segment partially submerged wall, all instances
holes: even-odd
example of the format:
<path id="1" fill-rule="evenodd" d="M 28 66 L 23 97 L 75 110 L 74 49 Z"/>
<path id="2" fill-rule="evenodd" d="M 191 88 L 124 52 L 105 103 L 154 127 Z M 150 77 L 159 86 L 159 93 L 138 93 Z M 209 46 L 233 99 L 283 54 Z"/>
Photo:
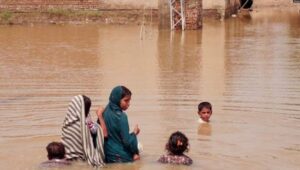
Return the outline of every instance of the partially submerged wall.
<path id="1" fill-rule="evenodd" d="M 299 6 L 300 4 L 300 3 L 293 3 L 293 0 L 253 0 L 253 8 L 257 8 L 270 7 L 292 7 Z"/>
<path id="2" fill-rule="evenodd" d="M 43 23 L 47 22 L 54 23 L 77 22 L 81 23 L 82 22 L 117 23 L 117 24 L 138 23 L 144 22 L 144 19 L 153 21 L 157 20 L 157 9 L 158 7 L 157 0 L 138 1 L 134 0 L 0 0 L 0 23 L 20 24 L 27 23 Z"/>
<path id="3" fill-rule="evenodd" d="M 139 0 L 140 1 L 134 0 L 0 0 L 0 9 L 7 8 L 11 9 L 12 10 L 33 10 L 49 8 L 58 8 L 56 7 L 67 9 L 71 9 L 69 8 L 76 9 L 145 9 L 156 9 L 158 8 L 158 4 L 157 0 L 143 0 L 145 1 Z"/>
<path id="4" fill-rule="evenodd" d="M 166 29 L 170 29 L 170 9 L 168 0 L 158 0 L 158 9 L 159 23 L 159 27 L 162 28 Z"/>
<path id="5" fill-rule="evenodd" d="M 185 3 L 185 15 L 186 25 L 186 29 L 192 30 L 198 29 L 202 27 L 202 0 L 186 0 Z"/>
<path id="6" fill-rule="evenodd" d="M 234 13 L 236 13 L 238 8 L 240 5 L 239 0 L 203 0 L 203 17 L 205 18 L 209 18 L 222 19 L 227 17 Z"/>
<path id="7" fill-rule="evenodd" d="M 151 18 L 151 21 L 159 20 L 160 26 L 168 28 L 170 24 L 169 7 L 168 0 L 0 0 L 0 23 L 16 21 L 17 23 L 32 22 L 47 22 L 48 19 L 52 20 L 66 20 L 62 22 L 70 20 L 79 20 L 80 23 L 83 20 L 89 20 L 107 23 L 129 23 L 133 22 L 140 23 L 144 15 L 147 18 Z M 202 6 L 201 18 L 207 18 L 222 19 L 227 17 L 236 12 L 240 5 L 238 0 L 202 0 L 201 5 Z M 253 8 L 276 7 L 299 7 L 300 3 L 293 3 L 293 0 L 254 0 Z M 194 10 L 191 15 L 198 15 Z"/>
<path id="8" fill-rule="evenodd" d="M 158 0 L 98 0 L 111 7 L 112 8 L 137 8 L 141 9 L 146 8 L 158 9 Z"/>
<path id="9" fill-rule="evenodd" d="M 185 0 L 184 6 L 185 20 L 185 29 L 189 30 L 194 29 L 198 29 L 202 27 L 202 0 Z M 159 17 L 159 24 L 160 28 L 166 28 L 170 29 L 171 25 L 170 12 L 170 5 L 168 0 L 159 0 L 158 3 L 159 11 L 158 9 Z M 176 10 L 180 12 L 180 0 L 176 0 L 175 2 L 174 0 L 174 6 Z M 173 18 L 175 23 L 179 22 L 180 16 L 177 14 L 175 12 Z M 175 27 L 175 29 L 180 29 L 182 28 L 180 24 Z"/>

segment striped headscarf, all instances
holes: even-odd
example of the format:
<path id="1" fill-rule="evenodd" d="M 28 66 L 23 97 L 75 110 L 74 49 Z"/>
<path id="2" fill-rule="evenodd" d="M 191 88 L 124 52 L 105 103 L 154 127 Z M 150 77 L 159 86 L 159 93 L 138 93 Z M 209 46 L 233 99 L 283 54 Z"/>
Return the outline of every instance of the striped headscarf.
<path id="1" fill-rule="evenodd" d="M 85 108 L 83 96 L 79 95 L 74 97 L 69 105 L 67 113 L 63 124 L 62 131 L 62 136 L 61 140 L 65 147 L 66 151 L 66 159 L 80 159 L 86 161 L 91 165 L 96 166 L 104 166 L 104 152 L 103 147 L 104 141 L 103 134 L 102 130 L 100 126 L 97 130 L 97 134 L 96 147 L 94 147 L 92 137 L 89 129 L 86 124 Z"/>

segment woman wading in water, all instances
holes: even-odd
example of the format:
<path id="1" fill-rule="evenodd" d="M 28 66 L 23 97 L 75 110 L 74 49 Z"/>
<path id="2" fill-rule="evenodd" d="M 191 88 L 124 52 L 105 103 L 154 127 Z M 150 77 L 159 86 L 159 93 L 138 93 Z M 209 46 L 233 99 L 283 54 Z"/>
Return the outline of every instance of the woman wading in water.
<path id="1" fill-rule="evenodd" d="M 139 159 L 139 154 L 137 136 L 141 130 L 136 126 L 131 134 L 129 131 L 129 127 L 127 115 L 124 111 L 127 110 L 130 104 L 131 96 L 131 91 L 127 88 L 123 86 L 116 86 L 112 91 L 109 98 L 109 103 L 106 107 L 104 111 L 102 107 L 99 108 L 97 113 L 100 120 L 103 116 L 107 130 L 107 137 L 104 144 L 105 158 L 106 162 L 108 163 L 127 162 L 131 162 Z M 103 133 L 106 134 L 106 132 Z"/>
<path id="2" fill-rule="evenodd" d="M 62 136 L 61 140 L 65 147 L 66 153 L 66 159 L 71 160 L 80 160 L 87 161 L 90 165 L 97 166 L 104 166 L 104 155 L 103 146 L 104 140 L 103 136 L 102 128 L 96 124 L 93 124 L 89 116 L 89 113 L 91 105 L 91 100 L 87 97 L 83 95 L 79 95 L 74 97 L 69 105 L 67 113 L 63 124 L 62 131 Z"/>

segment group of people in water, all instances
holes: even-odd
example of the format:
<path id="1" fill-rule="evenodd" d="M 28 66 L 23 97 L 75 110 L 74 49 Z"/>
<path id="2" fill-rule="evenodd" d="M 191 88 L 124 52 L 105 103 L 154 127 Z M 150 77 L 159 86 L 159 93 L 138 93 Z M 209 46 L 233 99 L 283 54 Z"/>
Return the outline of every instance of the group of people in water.
<path id="1" fill-rule="evenodd" d="M 109 99 L 109 103 L 105 108 L 99 107 L 97 111 L 97 121 L 93 122 L 90 115 L 91 99 L 84 95 L 79 95 L 74 97 L 68 106 L 68 110 L 63 123 L 61 142 L 50 142 L 46 148 L 48 155 L 48 161 L 42 163 L 41 167 L 54 167 L 70 165 L 72 161 L 79 160 L 86 161 L 93 166 L 103 166 L 107 163 L 117 163 L 132 162 L 140 159 L 140 155 L 141 145 L 137 138 L 140 131 L 139 127 L 136 125 L 131 133 L 129 130 L 129 125 L 127 115 L 125 112 L 129 107 L 132 93 L 129 89 L 124 86 L 118 86 L 112 89 Z M 167 154 L 161 156 L 157 162 L 164 163 L 191 165 L 193 162 L 191 158 L 184 154 L 189 148 L 189 142 L 187 136 L 181 132 L 177 131 L 172 133 L 165 147 Z M 201 102 L 198 106 L 199 123 L 208 123 L 211 115 L 212 115 L 212 105 L 208 102 Z"/>

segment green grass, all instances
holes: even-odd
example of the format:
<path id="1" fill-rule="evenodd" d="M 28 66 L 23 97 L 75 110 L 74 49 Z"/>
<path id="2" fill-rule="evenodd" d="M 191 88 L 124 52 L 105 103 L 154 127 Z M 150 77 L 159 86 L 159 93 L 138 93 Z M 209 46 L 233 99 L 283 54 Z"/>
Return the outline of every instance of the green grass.
<path id="1" fill-rule="evenodd" d="M 101 12 L 97 11 L 84 11 L 86 10 L 77 11 L 65 9 L 57 8 L 52 8 L 54 9 L 49 9 L 46 11 L 50 16 L 57 17 L 76 17 L 80 16 L 91 17 L 99 17 L 101 16 Z"/>
<path id="2" fill-rule="evenodd" d="M 61 17 L 65 16 L 69 16 L 71 11 L 69 11 L 64 9 L 56 8 L 52 8 L 54 9 L 49 9 L 46 11 L 49 15 L 54 16 Z"/>
<path id="3" fill-rule="evenodd" d="M 2 21 L 9 22 L 11 19 L 13 15 L 13 13 L 9 11 L 2 11 L 4 12 L 0 12 L 0 18 Z"/>

